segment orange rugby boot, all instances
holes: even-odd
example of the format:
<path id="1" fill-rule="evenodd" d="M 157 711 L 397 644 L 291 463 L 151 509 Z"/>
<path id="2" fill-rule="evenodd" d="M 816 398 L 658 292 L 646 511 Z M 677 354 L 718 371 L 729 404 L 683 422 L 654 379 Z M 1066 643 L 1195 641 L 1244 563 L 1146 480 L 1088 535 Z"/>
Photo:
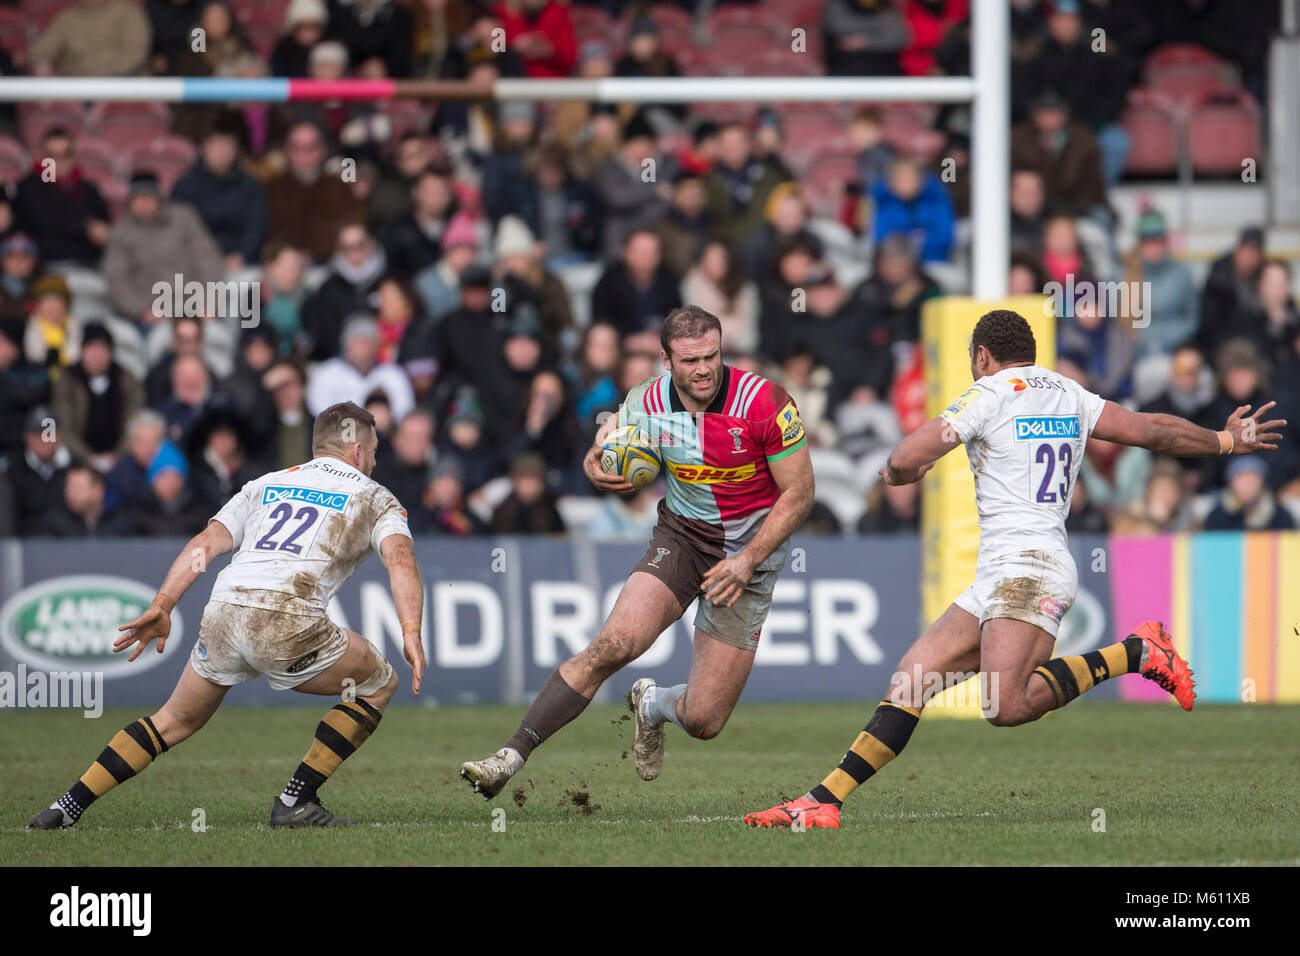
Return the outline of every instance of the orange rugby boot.
<path id="1" fill-rule="evenodd" d="M 818 803 L 806 797 L 799 798 L 785 802 L 765 811 L 747 814 L 743 818 L 745 824 L 757 827 L 780 828 L 791 828 L 797 819 L 802 818 L 804 828 L 822 828 L 839 829 L 840 807 L 830 804 Z"/>
<path id="2" fill-rule="evenodd" d="M 1192 678 L 1193 672 L 1175 649 L 1170 636 L 1165 630 L 1161 622 L 1146 621 L 1130 635 L 1143 640 L 1147 650 L 1147 659 L 1140 669 L 1142 676 L 1156 683 L 1173 696 L 1184 710 L 1191 711 L 1195 700 L 1195 683 Z"/>

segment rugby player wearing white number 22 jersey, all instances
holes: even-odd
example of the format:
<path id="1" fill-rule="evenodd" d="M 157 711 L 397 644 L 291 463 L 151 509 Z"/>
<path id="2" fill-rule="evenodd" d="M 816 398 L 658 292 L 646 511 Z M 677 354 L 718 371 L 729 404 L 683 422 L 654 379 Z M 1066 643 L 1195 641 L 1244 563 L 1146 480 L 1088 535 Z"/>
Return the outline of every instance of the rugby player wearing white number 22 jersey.
<path id="1" fill-rule="evenodd" d="M 115 653 L 136 645 L 128 660 L 134 661 L 155 638 L 161 654 L 170 631 L 172 609 L 214 557 L 239 549 L 217 579 L 200 625 L 199 638 L 172 696 L 153 717 L 142 717 L 119 732 L 67 794 L 29 820 L 28 829 L 65 829 L 73 826 L 90 803 L 202 728 L 217 709 L 230 687 L 261 674 L 276 688 L 342 698 L 319 723 L 313 743 L 281 795 L 274 799 L 270 822 L 273 827 L 336 826 L 355 822 L 329 813 L 316 797 L 319 786 L 373 733 L 399 681 L 380 650 L 358 634 L 334 624 L 326 614 L 328 602 L 374 548 L 385 563 L 404 636 L 404 653 L 413 670 L 412 691 L 418 694 L 426 661 L 422 645 L 423 586 L 404 512 L 394 496 L 371 479 L 377 443 L 374 418 L 364 408 L 349 402 L 328 407 L 314 422 L 313 461 L 249 481 L 178 555 L 149 609 L 121 629 Z"/>
<path id="2" fill-rule="evenodd" d="M 804 796 L 743 818 L 750 826 L 838 828 L 842 801 L 904 748 L 928 699 L 961 674 L 981 671 L 984 716 L 997 727 L 1030 723 L 1108 678 L 1138 672 L 1170 692 L 1184 709 L 1191 710 L 1195 698 L 1192 674 L 1160 622 L 1147 621 L 1123 641 L 1082 655 L 1050 659 L 1060 619 L 1074 602 L 1078 575 L 1067 545 L 1065 522 L 1088 436 L 1179 457 L 1238 454 L 1275 449 L 1285 420 L 1258 421 L 1275 403 L 1268 403 L 1246 418 L 1250 406 L 1239 407 L 1217 434 L 1176 416 L 1134 413 L 1087 391 L 1074 382 L 1036 364 L 1036 345 L 1028 322 L 1014 311 L 996 310 L 980 318 L 969 345 L 974 386 L 897 446 L 881 476 L 890 484 L 912 483 L 924 476 L 943 455 L 964 442 L 973 474 L 981 535 L 976 580 L 906 652 L 895 673 L 887 696 L 833 772 Z"/>

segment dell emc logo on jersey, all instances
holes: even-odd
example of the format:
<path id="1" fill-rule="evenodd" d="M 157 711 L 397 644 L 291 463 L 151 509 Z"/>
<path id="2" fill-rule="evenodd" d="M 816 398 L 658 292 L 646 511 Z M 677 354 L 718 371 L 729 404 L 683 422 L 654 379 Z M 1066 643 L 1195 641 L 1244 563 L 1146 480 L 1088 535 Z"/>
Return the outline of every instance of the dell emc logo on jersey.
<path id="1" fill-rule="evenodd" d="M 1014 419 L 1015 433 L 1016 440 L 1027 440 L 1049 438 L 1080 438 L 1080 424 L 1078 416 L 1039 416 L 1037 417 L 1023 417 Z"/>
<path id="2" fill-rule="evenodd" d="M 283 486 L 266 486 L 262 501 L 263 505 L 289 501 L 306 503 L 323 507 L 340 512 L 344 511 L 351 494 L 324 492 L 307 488 Z"/>

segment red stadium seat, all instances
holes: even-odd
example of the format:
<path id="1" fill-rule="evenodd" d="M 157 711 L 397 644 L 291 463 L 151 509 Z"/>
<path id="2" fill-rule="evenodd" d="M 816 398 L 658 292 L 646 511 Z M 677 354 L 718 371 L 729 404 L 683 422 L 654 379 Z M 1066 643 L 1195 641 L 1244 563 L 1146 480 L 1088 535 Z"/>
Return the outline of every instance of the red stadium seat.
<path id="1" fill-rule="evenodd" d="M 19 180 L 25 176 L 31 167 L 31 158 L 25 147 L 18 141 L 7 136 L 0 136 L 0 181 L 8 188 L 14 187 Z"/>
<path id="2" fill-rule="evenodd" d="M 801 54 L 788 51 L 773 50 L 768 52 L 761 61 L 747 63 L 745 67 L 748 74 L 755 76 L 780 77 L 785 76 L 800 77 L 825 75 L 823 59 L 805 53 Z"/>
<path id="3" fill-rule="evenodd" d="M 1142 175 L 1169 175 L 1178 171 L 1180 150 L 1179 121 L 1175 112 L 1150 97 L 1133 97 L 1120 123 L 1129 135 L 1131 144 L 1124 172 Z"/>
<path id="4" fill-rule="evenodd" d="M 668 25 L 660 28 L 660 44 L 663 51 L 670 56 L 678 57 L 685 51 L 698 49 L 694 46 L 694 30 L 690 26 Z"/>
<path id="5" fill-rule="evenodd" d="M 815 210 L 822 215 L 835 216 L 846 186 L 857 182 L 859 174 L 856 155 L 846 152 L 824 152 L 813 157 L 801 182 Z"/>
<path id="6" fill-rule="evenodd" d="M 1146 57 L 1145 68 L 1149 70 L 1175 64 L 1216 64 L 1228 70 L 1227 63 L 1215 54 L 1198 44 L 1186 43 L 1169 43 L 1156 48 Z"/>
<path id="7" fill-rule="evenodd" d="M 16 63 L 24 62 L 27 45 L 35 35 L 29 17 L 21 11 L 8 7 L 0 7 L 0 45 L 13 56 Z"/>
<path id="8" fill-rule="evenodd" d="M 93 136 L 85 136 L 78 140 L 76 153 L 77 164 L 83 175 L 103 191 L 106 184 L 124 180 L 126 171 L 122 164 L 120 151 L 111 143 Z"/>
<path id="9" fill-rule="evenodd" d="M 56 101 L 45 103 L 25 103 L 19 105 L 19 123 L 22 140 L 27 147 L 34 151 L 40 148 L 42 138 L 46 130 L 54 126 L 64 126 L 78 135 L 87 126 L 87 111 L 78 103 Z"/>
<path id="10" fill-rule="evenodd" d="M 165 135 L 156 138 L 141 148 L 131 151 L 129 155 L 130 172 L 135 172 L 143 170 L 155 173 L 159 180 L 160 187 L 164 195 L 169 194 L 176 180 L 193 166 L 196 158 L 196 148 L 189 140 L 179 136 Z"/>
<path id="11" fill-rule="evenodd" d="M 886 122 L 882 131 L 883 139 L 898 151 L 927 160 L 935 158 L 942 151 L 945 141 L 944 133 L 936 129 L 907 122 L 892 122 L 886 113 Z"/>
<path id="12" fill-rule="evenodd" d="M 1189 107 L 1207 96 L 1231 92 L 1238 88 L 1235 77 L 1225 75 L 1220 68 L 1212 64 L 1173 64 L 1152 72 L 1148 80 L 1149 86 L 1171 101 L 1185 107 Z"/>
<path id="13" fill-rule="evenodd" d="M 770 27 L 764 24 L 742 25 L 723 26 L 711 32 L 709 47 L 716 58 L 741 65 L 762 62 L 767 55 L 774 52 L 780 53 L 790 50 L 789 44 L 780 42 Z"/>
<path id="14" fill-rule="evenodd" d="M 1193 108 L 1188 121 L 1188 147 L 1192 166 L 1195 174 L 1224 175 L 1240 175 L 1243 161 L 1249 157 L 1258 163 L 1261 157 L 1261 140 L 1258 110 L 1249 102 L 1230 102 L 1226 103 L 1207 103 Z"/>
<path id="15" fill-rule="evenodd" d="M 99 135 L 124 151 L 128 151 L 169 132 L 170 126 L 168 109 L 164 103 L 103 103 L 91 108 L 94 119 L 93 127 Z"/>
<path id="16" fill-rule="evenodd" d="M 733 122 L 751 123 L 758 111 L 758 103 L 739 103 L 703 102 L 696 105 L 691 109 L 693 114 L 708 118 L 719 124 Z"/>
<path id="17" fill-rule="evenodd" d="M 670 26 L 683 27 L 689 30 L 694 27 L 694 19 L 689 13 L 678 7 L 665 4 L 656 4 L 648 9 L 646 15 L 655 22 L 661 31 Z"/>
<path id="18" fill-rule="evenodd" d="M 738 5 L 716 8 L 709 18 L 708 25 L 711 33 L 721 28 L 736 25 L 760 25 L 775 33 L 783 29 L 786 25 L 783 18 L 761 7 Z"/>
<path id="19" fill-rule="evenodd" d="M 577 5 L 570 5 L 568 9 L 570 21 L 576 34 L 584 30 L 589 29 L 607 36 L 615 29 L 615 21 L 603 10 L 597 7 Z"/>

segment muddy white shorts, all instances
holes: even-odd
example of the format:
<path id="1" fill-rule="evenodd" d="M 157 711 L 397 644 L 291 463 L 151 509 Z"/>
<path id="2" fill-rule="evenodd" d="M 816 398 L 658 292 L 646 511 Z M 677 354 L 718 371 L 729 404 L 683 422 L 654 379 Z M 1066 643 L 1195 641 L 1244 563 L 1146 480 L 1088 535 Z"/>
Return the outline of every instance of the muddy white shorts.
<path id="1" fill-rule="evenodd" d="M 1061 550 L 1027 550 L 980 558 L 975 582 L 953 602 L 978 618 L 981 625 L 990 619 L 1009 618 L 1035 625 L 1055 637 L 1058 631 L 1060 620 L 1073 604 L 1078 586 L 1077 570 L 1070 552 Z"/>
<path id="2" fill-rule="evenodd" d="M 349 646 L 349 634 L 325 615 L 311 616 L 285 613 L 281 611 L 209 601 L 199 626 L 199 636 L 190 656 L 191 666 L 199 676 L 222 686 L 232 686 L 261 675 L 265 675 L 273 689 L 282 690 L 295 688 L 328 668 L 343 657 Z M 367 696 L 386 684 L 393 672 L 381 652 L 371 644 L 371 649 L 378 665 L 373 676 L 356 687 L 357 696 Z"/>

